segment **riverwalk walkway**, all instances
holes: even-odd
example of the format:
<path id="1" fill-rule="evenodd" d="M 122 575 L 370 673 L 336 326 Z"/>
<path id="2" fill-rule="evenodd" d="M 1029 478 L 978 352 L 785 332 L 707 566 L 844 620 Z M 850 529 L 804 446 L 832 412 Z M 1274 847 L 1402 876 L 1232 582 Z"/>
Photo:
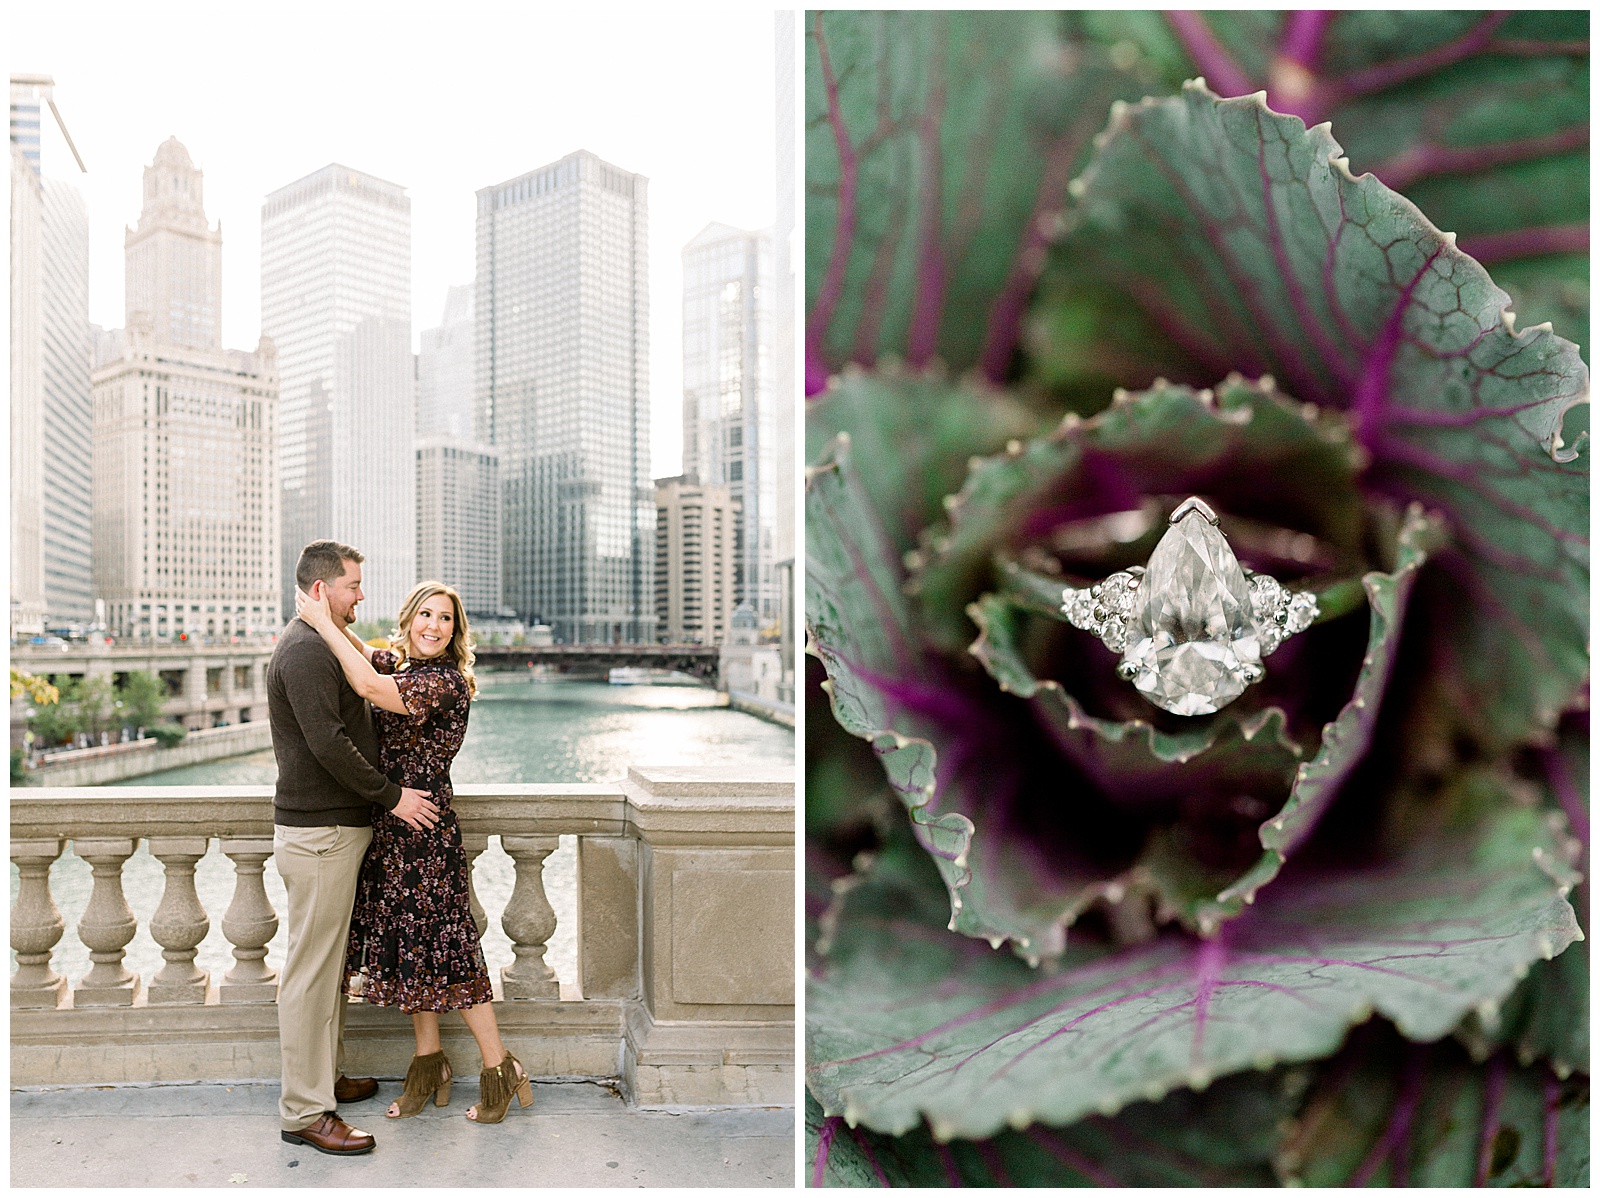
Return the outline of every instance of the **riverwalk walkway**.
<path id="1" fill-rule="evenodd" d="M 377 1137 L 377 1149 L 360 1157 L 336 1158 L 280 1140 L 276 1084 L 165 1084 L 16 1088 L 10 1096 L 11 1187 L 412 1187 L 791 1187 L 796 1183 L 794 1107 L 632 1109 L 604 1082 L 536 1082 L 534 1106 L 510 1111 L 500 1126 L 473 1126 L 464 1115 L 479 1095 L 475 1078 L 462 1076 L 444 1110 L 429 1106 L 416 1118 L 391 1122 L 382 1113 L 400 1091 L 399 1079 L 383 1081 L 375 1098 L 341 1107 L 345 1120 Z"/>

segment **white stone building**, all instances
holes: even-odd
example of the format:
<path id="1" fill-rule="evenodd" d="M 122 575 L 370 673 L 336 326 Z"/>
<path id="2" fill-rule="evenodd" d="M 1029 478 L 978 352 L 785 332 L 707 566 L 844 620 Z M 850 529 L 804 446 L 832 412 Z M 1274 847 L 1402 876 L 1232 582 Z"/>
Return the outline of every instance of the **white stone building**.
<path id="1" fill-rule="evenodd" d="M 444 436 L 419 437 L 416 453 L 417 532 L 416 549 L 419 579 L 437 579 L 458 590 L 468 614 L 498 617 L 501 605 L 501 503 L 498 454 L 495 449 Z"/>
<path id="2" fill-rule="evenodd" d="M 734 594 L 738 507 L 726 485 L 702 484 L 690 475 L 655 480 L 655 501 L 657 509 L 655 603 L 660 639 L 669 644 L 723 644 L 736 601 Z"/>
<path id="3" fill-rule="evenodd" d="M 720 646 L 719 661 L 719 685 L 735 699 L 755 699 L 764 706 L 792 701 L 781 696 L 783 674 L 779 646 L 760 642 L 757 615 L 748 604 L 740 603 L 730 617 L 728 634 Z"/>
<path id="4" fill-rule="evenodd" d="M 740 507 L 735 572 L 736 602 L 749 604 L 763 629 L 776 623 L 780 608 L 774 568 L 777 533 L 777 472 L 778 456 L 776 346 L 772 241 L 768 232 L 741 230 L 713 222 L 684 247 L 683 344 L 683 467 L 685 474 L 727 487 Z"/>
<path id="5" fill-rule="evenodd" d="M 523 620 L 550 624 L 559 641 L 652 643 L 655 639 L 653 544 L 656 521 L 650 471 L 648 336 L 647 180 L 580 150 L 561 160 L 477 192 L 475 315 L 475 438 L 500 450 L 504 527 L 503 600 Z"/>
<path id="6" fill-rule="evenodd" d="M 162 143 L 143 175 L 143 203 L 138 225 L 125 230 L 125 319 L 129 327 L 147 322 L 158 345 L 211 350 L 221 347 L 221 225 L 209 226 L 203 207 L 203 174 L 194 165 L 185 147 L 174 137 Z"/>
<path id="7" fill-rule="evenodd" d="M 93 372 L 93 549 L 95 594 L 105 602 L 107 627 L 117 635 L 144 638 L 226 638 L 267 634 L 281 627 L 277 571 L 279 552 L 276 472 L 278 381 L 272 343 L 263 337 L 254 352 L 223 349 L 216 334 L 221 280 L 220 240 L 211 239 L 204 215 L 202 177 L 179 142 L 168 140 L 145 173 L 144 204 L 138 228 L 128 237 L 128 303 L 136 304 L 120 337 L 95 338 L 101 358 Z"/>
<path id="8" fill-rule="evenodd" d="M 283 533 L 279 580 L 284 611 L 293 612 L 294 566 L 305 543 L 329 537 L 356 547 L 365 555 L 362 619 L 391 621 L 417 577 L 415 511 L 415 366 L 410 345 L 410 201 L 402 187 L 334 163 L 268 195 L 262 209 L 262 332 L 276 344 L 282 401 L 280 452 Z"/>

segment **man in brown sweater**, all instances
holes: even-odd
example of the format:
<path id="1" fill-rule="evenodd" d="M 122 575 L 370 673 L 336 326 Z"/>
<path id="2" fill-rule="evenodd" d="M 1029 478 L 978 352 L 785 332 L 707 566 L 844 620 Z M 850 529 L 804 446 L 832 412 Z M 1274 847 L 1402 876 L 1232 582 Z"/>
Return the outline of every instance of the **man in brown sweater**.
<path id="1" fill-rule="evenodd" d="M 375 1139 L 338 1119 L 337 1101 L 358 1101 L 376 1092 L 376 1080 L 343 1077 L 343 1033 L 347 1001 L 343 993 L 344 957 L 359 869 L 371 838 L 374 803 L 417 829 L 437 825 L 438 812 L 427 793 L 391 783 L 378 769 L 378 742 L 367 704 L 348 684 L 336 657 L 317 632 L 296 617 L 282 633 L 267 669 L 269 716 L 278 773 L 274 803 L 274 860 L 287 892 L 288 944 L 278 992 L 282 1077 L 280 1115 L 282 1140 L 339 1156 L 371 1152 Z M 362 598 L 360 552 L 326 539 L 305 546 L 296 569 L 297 585 L 313 597 L 326 593 L 334 615 L 349 625 Z"/>

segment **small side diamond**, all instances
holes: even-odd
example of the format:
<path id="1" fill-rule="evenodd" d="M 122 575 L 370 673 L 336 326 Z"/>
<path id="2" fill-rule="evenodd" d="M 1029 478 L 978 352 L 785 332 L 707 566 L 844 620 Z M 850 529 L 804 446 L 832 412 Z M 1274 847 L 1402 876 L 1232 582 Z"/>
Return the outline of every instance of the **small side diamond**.
<path id="1" fill-rule="evenodd" d="M 1251 605 L 1258 622 L 1263 625 L 1280 622 L 1279 615 L 1288 602 L 1288 593 L 1277 580 L 1268 575 L 1256 574 L 1249 579 Z"/>
<path id="2" fill-rule="evenodd" d="M 1099 624 L 1094 617 L 1095 599 L 1088 589 L 1069 589 L 1064 590 L 1064 601 L 1061 609 L 1072 626 L 1099 634 Z"/>
<path id="3" fill-rule="evenodd" d="M 1125 621 L 1121 616 L 1113 615 L 1107 618 L 1100 634 L 1103 643 L 1113 652 L 1121 652 L 1126 648 L 1127 638 Z"/>
<path id="4" fill-rule="evenodd" d="M 1132 611 L 1137 583 L 1131 574 L 1124 572 L 1117 572 L 1104 579 L 1095 589 L 1096 595 L 1099 605 L 1111 614 L 1125 617 Z"/>
<path id="5" fill-rule="evenodd" d="M 1284 632 L 1281 626 L 1275 621 L 1259 621 L 1258 626 L 1257 637 L 1261 657 L 1266 657 L 1276 650 L 1280 645 L 1284 637 Z"/>
<path id="6" fill-rule="evenodd" d="M 1285 623 L 1285 635 L 1292 635 L 1303 631 L 1311 625 L 1320 613 L 1315 595 L 1308 591 L 1301 591 L 1293 594 L 1289 601 Z"/>

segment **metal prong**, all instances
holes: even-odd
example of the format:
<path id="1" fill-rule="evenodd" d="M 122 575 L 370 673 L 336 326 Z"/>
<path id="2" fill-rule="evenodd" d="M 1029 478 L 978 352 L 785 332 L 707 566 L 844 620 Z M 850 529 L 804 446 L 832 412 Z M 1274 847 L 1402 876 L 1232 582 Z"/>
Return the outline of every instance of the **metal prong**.
<path id="1" fill-rule="evenodd" d="M 1116 667 L 1116 672 L 1124 681 L 1132 681 L 1137 675 L 1139 671 L 1139 667 L 1133 662 L 1129 661 L 1122 661 Z"/>
<path id="2" fill-rule="evenodd" d="M 1247 684 L 1252 684 L 1264 677 L 1264 669 L 1260 666 L 1249 662 L 1240 664 L 1240 676 L 1244 678 Z"/>
<path id="3" fill-rule="evenodd" d="M 1219 516 L 1206 503 L 1197 497 L 1192 496 L 1187 499 L 1173 512 L 1168 521 L 1170 525 L 1175 525 L 1185 516 L 1192 511 L 1198 512 L 1211 524 L 1215 526 L 1220 524 Z"/>

